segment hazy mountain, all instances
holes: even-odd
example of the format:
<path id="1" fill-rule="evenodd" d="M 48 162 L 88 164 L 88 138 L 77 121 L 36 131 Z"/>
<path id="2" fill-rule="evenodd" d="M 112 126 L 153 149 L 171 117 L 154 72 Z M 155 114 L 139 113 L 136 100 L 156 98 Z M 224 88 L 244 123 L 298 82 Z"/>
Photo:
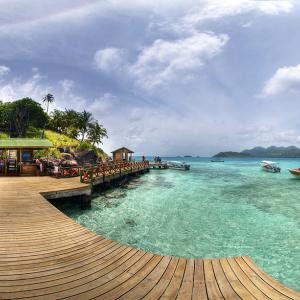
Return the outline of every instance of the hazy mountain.
<path id="1" fill-rule="evenodd" d="M 228 151 L 226 152 L 220 152 L 217 154 L 212 157 L 251 157 L 251 155 L 245 153 L 239 152 Z"/>
<path id="2" fill-rule="evenodd" d="M 291 158 L 296 157 L 300 157 L 300 148 L 298 148 L 294 146 L 282 147 L 271 146 L 266 148 L 262 147 L 257 147 L 250 149 L 244 150 L 240 152 L 235 152 L 231 151 L 221 152 L 215 155 L 214 157 L 276 157 L 280 158 L 284 157 Z"/>

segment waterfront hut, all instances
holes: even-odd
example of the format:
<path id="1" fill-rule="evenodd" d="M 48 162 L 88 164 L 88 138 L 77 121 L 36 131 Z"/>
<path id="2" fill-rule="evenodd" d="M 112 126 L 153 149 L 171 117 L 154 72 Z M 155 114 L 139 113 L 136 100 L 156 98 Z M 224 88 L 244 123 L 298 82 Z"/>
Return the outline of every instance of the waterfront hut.
<path id="1" fill-rule="evenodd" d="M 117 149 L 113 151 L 112 150 L 113 157 L 113 161 L 131 161 L 132 159 L 132 154 L 135 153 L 131 150 L 125 147 L 124 147 Z"/>
<path id="2" fill-rule="evenodd" d="M 38 150 L 46 150 L 53 146 L 51 142 L 46 139 L 38 139 L 16 138 L 10 138 L 8 139 L 0 139 L 0 175 L 35 175 L 36 173 L 37 167 L 34 161 L 34 152 Z"/>

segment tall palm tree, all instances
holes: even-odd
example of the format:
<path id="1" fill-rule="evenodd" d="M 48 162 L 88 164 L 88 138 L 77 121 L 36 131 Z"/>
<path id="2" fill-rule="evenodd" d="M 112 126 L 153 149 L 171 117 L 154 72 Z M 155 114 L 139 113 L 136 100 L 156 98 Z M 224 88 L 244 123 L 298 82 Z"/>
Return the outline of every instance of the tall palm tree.
<path id="1" fill-rule="evenodd" d="M 85 110 L 81 113 L 80 114 L 79 122 L 78 126 L 81 134 L 81 141 L 82 143 L 85 137 L 86 132 L 87 133 L 89 126 L 92 123 L 93 119 L 92 114 Z"/>
<path id="2" fill-rule="evenodd" d="M 43 98 L 43 103 L 46 103 L 47 105 L 47 114 L 48 116 L 49 104 L 50 104 L 54 102 L 55 100 L 53 95 L 49 93 Z"/>
<path id="3" fill-rule="evenodd" d="M 47 114 L 48 116 L 49 104 L 50 104 L 54 102 L 55 100 L 53 95 L 49 93 L 43 98 L 43 103 L 46 103 L 47 105 Z M 43 129 L 42 138 L 44 138 L 45 134 L 45 128 Z"/>

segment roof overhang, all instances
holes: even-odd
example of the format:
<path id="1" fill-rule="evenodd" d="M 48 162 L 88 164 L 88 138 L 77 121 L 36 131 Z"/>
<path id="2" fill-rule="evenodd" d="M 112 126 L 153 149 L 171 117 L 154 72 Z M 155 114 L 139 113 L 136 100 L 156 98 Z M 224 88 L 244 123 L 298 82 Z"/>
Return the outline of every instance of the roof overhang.
<path id="1" fill-rule="evenodd" d="M 135 153 L 133 151 L 125 147 L 121 147 L 121 148 L 115 150 L 110 153 L 114 153 L 122 150 L 124 151 L 124 150 L 128 152 L 129 153 Z"/>

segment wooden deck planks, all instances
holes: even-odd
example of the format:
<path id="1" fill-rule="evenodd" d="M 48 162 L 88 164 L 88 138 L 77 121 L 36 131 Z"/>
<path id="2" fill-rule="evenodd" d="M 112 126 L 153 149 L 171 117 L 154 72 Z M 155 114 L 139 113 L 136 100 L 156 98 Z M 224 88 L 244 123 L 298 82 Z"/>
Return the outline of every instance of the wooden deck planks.
<path id="1" fill-rule="evenodd" d="M 77 224 L 51 205 L 41 194 L 58 193 L 66 191 L 77 192 L 85 191 L 90 187 L 80 183 L 78 178 L 58 179 L 47 177 L 26 177 L 14 178 L 2 177 L 0 181 L 0 299 L 149 299 L 184 299 L 195 300 L 228 299 L 232 300 L 245 299 L 291 299 L 300 300 L 300 294 L 279 283 L 259 269 L 250 258 L 244 257 L 217 259 L 188 259 L 155 255 L 131 248 L 106 239 L 93 233 Z"/>

